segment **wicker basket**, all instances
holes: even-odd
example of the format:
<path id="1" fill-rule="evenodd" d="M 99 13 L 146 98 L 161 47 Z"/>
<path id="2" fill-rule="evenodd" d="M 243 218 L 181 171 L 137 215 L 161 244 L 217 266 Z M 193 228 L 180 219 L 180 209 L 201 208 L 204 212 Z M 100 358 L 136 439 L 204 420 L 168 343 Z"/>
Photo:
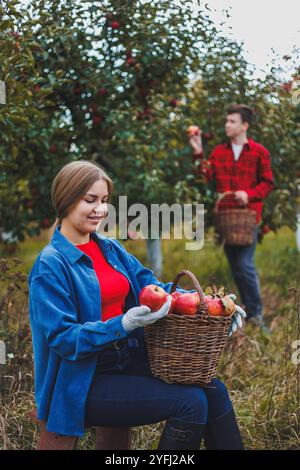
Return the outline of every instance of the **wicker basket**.
<path id="1" fill-rule="evenodd" d="M 217 202 L 214 211 L 214 220 L 215 228 L 222 241 L 229 245 L 239 245 L 243 246 L 252 244 L 254 241 L 254 237 L 256 222 L 256 211 L 250 209 L 246 207 L 242 208 L 236 208 L 219 210 L 219 204 L 222 199 L 228 195 L 235 193 L 228 191 L 223 193 Z"/>
<path id="2" fill-rule="evenodd" d="M 145 326 L 145 339 L 151 371 L 153 375 L 160 378 L 169 383 L 177 383 L 207 385 L 215 376 L 220 357 L 226 341 L 231 321 L 231 317 L 213 317 L 208 314 L 206 305 L 203 300 L 204 294 L 195 276 L 187 269 L 177 274 L 171 289 L 171 293 L 175 291 L 179 279 L 184 275 L 190 277 L 200 298 L 200 305 L 195 316 L 190 316 L 173 313 L 151 325 Z"/>

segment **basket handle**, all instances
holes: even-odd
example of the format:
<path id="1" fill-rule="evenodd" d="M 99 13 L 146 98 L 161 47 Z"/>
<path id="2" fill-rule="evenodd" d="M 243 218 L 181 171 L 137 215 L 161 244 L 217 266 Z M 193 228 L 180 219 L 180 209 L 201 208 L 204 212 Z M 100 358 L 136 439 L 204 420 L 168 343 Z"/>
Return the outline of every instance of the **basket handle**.
<path id="1" fill-rule="evenodd" d="M 236 192 L 232 191 L 225 191 L 225 192 L 221 194 L 215 205 L 215 209 L 214 210 L 216 214 L 219 212 L 219 205 L 222 199 L 227 196 L 230 195 L 232 195 Z M 244 207 L 248 206 L 247 205 L 247 204 L 243 206 Z"/>
<path id="2" fill-rule="evenodd" d="M 170 294 L 174 292 L 178 283 L 179 279 L 183 276 L 186 275 L 191 279 L 198 294 L 199 295 L 200 303 L 204 303 L 206 305 L 203 299 L 204 299 L 204 293 L 197 279 L 192 272 L 191 272 L 187 270 L 183 270 L 177 274 L 173 282 L 171 289 Z"/>

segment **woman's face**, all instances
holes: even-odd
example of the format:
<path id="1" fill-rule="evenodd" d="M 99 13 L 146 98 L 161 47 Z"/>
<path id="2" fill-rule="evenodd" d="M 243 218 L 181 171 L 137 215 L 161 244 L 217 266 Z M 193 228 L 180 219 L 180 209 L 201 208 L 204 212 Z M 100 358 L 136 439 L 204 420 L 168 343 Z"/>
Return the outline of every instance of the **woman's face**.
<path id="1" fill-rule="evenodd" d="M 84 234 L 96 231 L 104 217 L 107 215 L 108 208 L 107 204 L 108 196 L 108 183 L 102 179 L 95 182 L 89 189 L 83 197 L 77 204 L 68 214 L 68 216 L 63 219 L 62 225 L 67 225 L 70 230 L 71 228 Z"/>

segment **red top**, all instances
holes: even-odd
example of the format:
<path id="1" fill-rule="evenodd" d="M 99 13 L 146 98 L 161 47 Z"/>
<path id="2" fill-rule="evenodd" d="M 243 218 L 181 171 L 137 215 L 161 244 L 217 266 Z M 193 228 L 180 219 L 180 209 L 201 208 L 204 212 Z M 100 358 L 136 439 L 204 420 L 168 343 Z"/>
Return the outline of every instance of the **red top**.
<path id="1" fill-rule="evenodd" d="M 204 160 L 203 154 L 193 155 L 193 162 L 195 165 L 195 173 L 201 175 L 205 176 L 207 181 L 215 180 L 216 184 L 216 192 L 221 193 L 228 191 L 244 190 L 248 195 L 249 199 L 248 207 L 256 211 L 257 215 L 256 223 L 260 223 L 262 212 L 262 201 L 275 187 L 271 166 L 270 154 L 264 146 L 249 138 L 247 143 L 245 143 L 238 161 L 235 161 L 232 147 L 230 142 L 219 145 L 213 150 L 208 160 Z M 226 208 L 239 207 L 237 202 L 231 195 L 226 197 L 219 203 L 219 209 Z M 196 161 L 200 162 L 198 168 L 196 168 Z"/>
<path id="2" fill-rule="evenodd" d="M 94 269 L 100 283 L 101 297 L 102 316 L 101 320 L 104 321 L 122 314 L 124 311 L 125 300 L 130 288 L 129 282 L 125 276 L 115 269 L 108 263 L 101 250 L 95 241 L 91 239 L 88 243 L 78 245 L 74 245 L 88 255 L 92 260 Z"/>

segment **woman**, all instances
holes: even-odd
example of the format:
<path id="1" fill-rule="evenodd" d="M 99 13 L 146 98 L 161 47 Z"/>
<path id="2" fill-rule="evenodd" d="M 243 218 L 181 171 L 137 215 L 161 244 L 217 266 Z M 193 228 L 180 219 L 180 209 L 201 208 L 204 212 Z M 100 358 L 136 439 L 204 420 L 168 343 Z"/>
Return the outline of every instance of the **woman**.
<path id="1" fill-rule="evenodd" d="M 57 218 L 52 230 L 50 243 L 40 252 L 29 275 L 29 311 L 33 342 L 35 374 L 35 390 L 38 419 L 47 421 L 46 430 L 63 435 L 84 436 L 85 426 L 131 427 L 167 420 L 159 444 L 159 449 L 199 449 L 203 436 L 207 448 L 222 449 L 242 449 L 243 445 L 231 403 L 225 385 L 217 379 L 213 380 L 209 387 L 202 388 L 198 386 L 170 384 L 152 376 L 147 359 L 144 342 L 143 327 L 165 316 L 170 308 L 171 295 L 158 312 L 152 313 L 148 307 L 139 305 L 138 298 L 140 290 L 148 284 L 157 284 L 170 293 L 172 282 L 165 284 L 157 280 L 152 271 L 146 268 L 117 241 L 98 234 L 96 229 L 107 214 L 107 203 L 112 190 L 112 181 L 101 167 L 88 161 L 77 161 L 65 165 L 54 179 L 51 191 L 53 204 L 57 212 Z"/>

